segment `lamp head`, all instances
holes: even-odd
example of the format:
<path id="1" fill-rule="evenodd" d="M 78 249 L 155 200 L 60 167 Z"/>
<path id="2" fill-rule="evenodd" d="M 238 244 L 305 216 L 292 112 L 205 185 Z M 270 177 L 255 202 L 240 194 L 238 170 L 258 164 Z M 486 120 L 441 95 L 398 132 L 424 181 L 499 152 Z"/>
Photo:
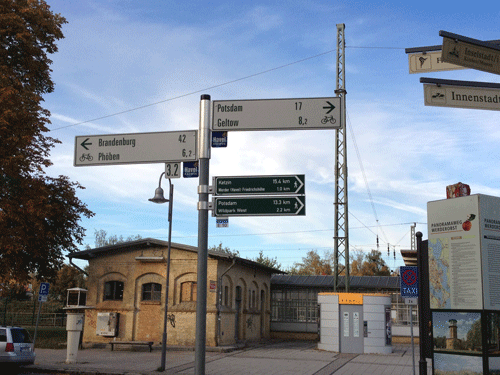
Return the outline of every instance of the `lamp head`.
<path id="1" fill-rule="evenodd" d="M 149 199 L 149 201 L 160 204 L 161 203 L 165 203 L 169 201 L 168 199 L 164 198 L 164 190 L 160 187 L 159 187 L 155 189 L 155 193 L 154 197 Z"/>

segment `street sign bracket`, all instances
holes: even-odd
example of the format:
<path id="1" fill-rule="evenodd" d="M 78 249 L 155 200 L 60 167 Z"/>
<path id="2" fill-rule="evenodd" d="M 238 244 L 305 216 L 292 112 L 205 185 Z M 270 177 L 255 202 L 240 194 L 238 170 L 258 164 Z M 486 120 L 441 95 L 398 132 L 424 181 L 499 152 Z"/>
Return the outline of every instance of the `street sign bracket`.
<path id="1" fill-rule="evenodd" d="M 214 204 L 213 206 L 213 202 L 198 202 L 198 210 L 213 210 Z"/>
<path id="2" fill-rule="evenodd" d="M 198 194 L 212 194 L 214 193 L 214 189 L 213 186 L 205 185 L 199 185 L 198 188 Z"/>

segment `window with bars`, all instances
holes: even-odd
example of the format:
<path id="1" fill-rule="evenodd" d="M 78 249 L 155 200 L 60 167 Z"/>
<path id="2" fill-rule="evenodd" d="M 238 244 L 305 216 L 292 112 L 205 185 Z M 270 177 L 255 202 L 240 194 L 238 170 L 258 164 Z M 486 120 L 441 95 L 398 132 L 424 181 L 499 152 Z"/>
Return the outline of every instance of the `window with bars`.
<path id="1" fill-rule="evenodd" d="M 142 285 L 142 301 L 161 301 L 161 295 L 162 285 L 158 283 L 146 283 Z"/>
<path id="2" fill-rule="evenodd" d="M 114 281 L 109 281 L 104 283 L 104 289 L 103 300 L 123 300 L 123 297 L 124 283 L 120 281 Z"/>
<path id="3" fill-rule="evenodd" d="M 271 320 L 275 322 L 317 322 L 318 317 L 317 296 L 317 291 L 309 290 L 273 290 L 271 297 Z"/>

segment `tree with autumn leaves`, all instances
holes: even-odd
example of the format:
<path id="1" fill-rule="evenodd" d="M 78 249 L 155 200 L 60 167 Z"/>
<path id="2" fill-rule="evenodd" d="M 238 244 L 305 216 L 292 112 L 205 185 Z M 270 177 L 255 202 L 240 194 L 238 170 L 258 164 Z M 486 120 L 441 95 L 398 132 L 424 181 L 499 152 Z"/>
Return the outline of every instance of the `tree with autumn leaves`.
<path id="1" fill-rule="evenodd" d="M 84 229 L 78 224 L 82 216 L 90 217 L 94 214 L 76 197 L 76 189 L 82 188 L 78 183 L 70 181 L 67 176 L 49 177 L 46 170 L 52 164 L 49 158 L 49 152 L 59 141 L 47 135 L 50 113 L 42 107 L 43 97 L 55 89 L 50 76 L 51 70 L 48 55 L 57 52 L 56 41 L 63 38 L 62 25 L 67 22 L 61 15 L 53 13 L 44 0 L 1 0 L 0 5 L 0 271 L 0 283 L 25 282 L 33 273 L 39 278 L 49 280 L 55 278 L 58 271 L 62 266 L 65 252 L 76 251 L 84 236 Z"/>
<path id="2" fill-rule="evenodd" d="M 391 275 L 391 271 L 384 261 L 380 252 L 376 250 L 372 250 L 370 253 L 366 253 L 359 252 L 352 255 L 350 266 L 350 276 L 387 276 Z M 314 250 L 310 250 L 305 257 L 302 258 L 302 262 L 296 262 L 287 272 L 293 275 L 334 275 L 333 256 L 331 253 L 325 252 L 323 257 Z"/>

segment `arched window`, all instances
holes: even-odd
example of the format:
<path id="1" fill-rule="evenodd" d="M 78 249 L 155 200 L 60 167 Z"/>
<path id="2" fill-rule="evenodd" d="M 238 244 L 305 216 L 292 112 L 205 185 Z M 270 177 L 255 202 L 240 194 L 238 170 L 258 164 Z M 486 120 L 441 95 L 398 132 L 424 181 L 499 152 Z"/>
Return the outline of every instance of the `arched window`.
<path id="1" fill-rule="evenodd" d="M 162 285 L 158 283 L 146 283 L 142 285 L 142 301 L 160 301 L 161 299 L 161 295 Z"/>
<path id="2" fill-rule="evenodd" d="M 123 300 L 123 297 L 124 283 L 120 281 L 109 281 L 104 283 L 104 291 L 103 300 Z"/>

